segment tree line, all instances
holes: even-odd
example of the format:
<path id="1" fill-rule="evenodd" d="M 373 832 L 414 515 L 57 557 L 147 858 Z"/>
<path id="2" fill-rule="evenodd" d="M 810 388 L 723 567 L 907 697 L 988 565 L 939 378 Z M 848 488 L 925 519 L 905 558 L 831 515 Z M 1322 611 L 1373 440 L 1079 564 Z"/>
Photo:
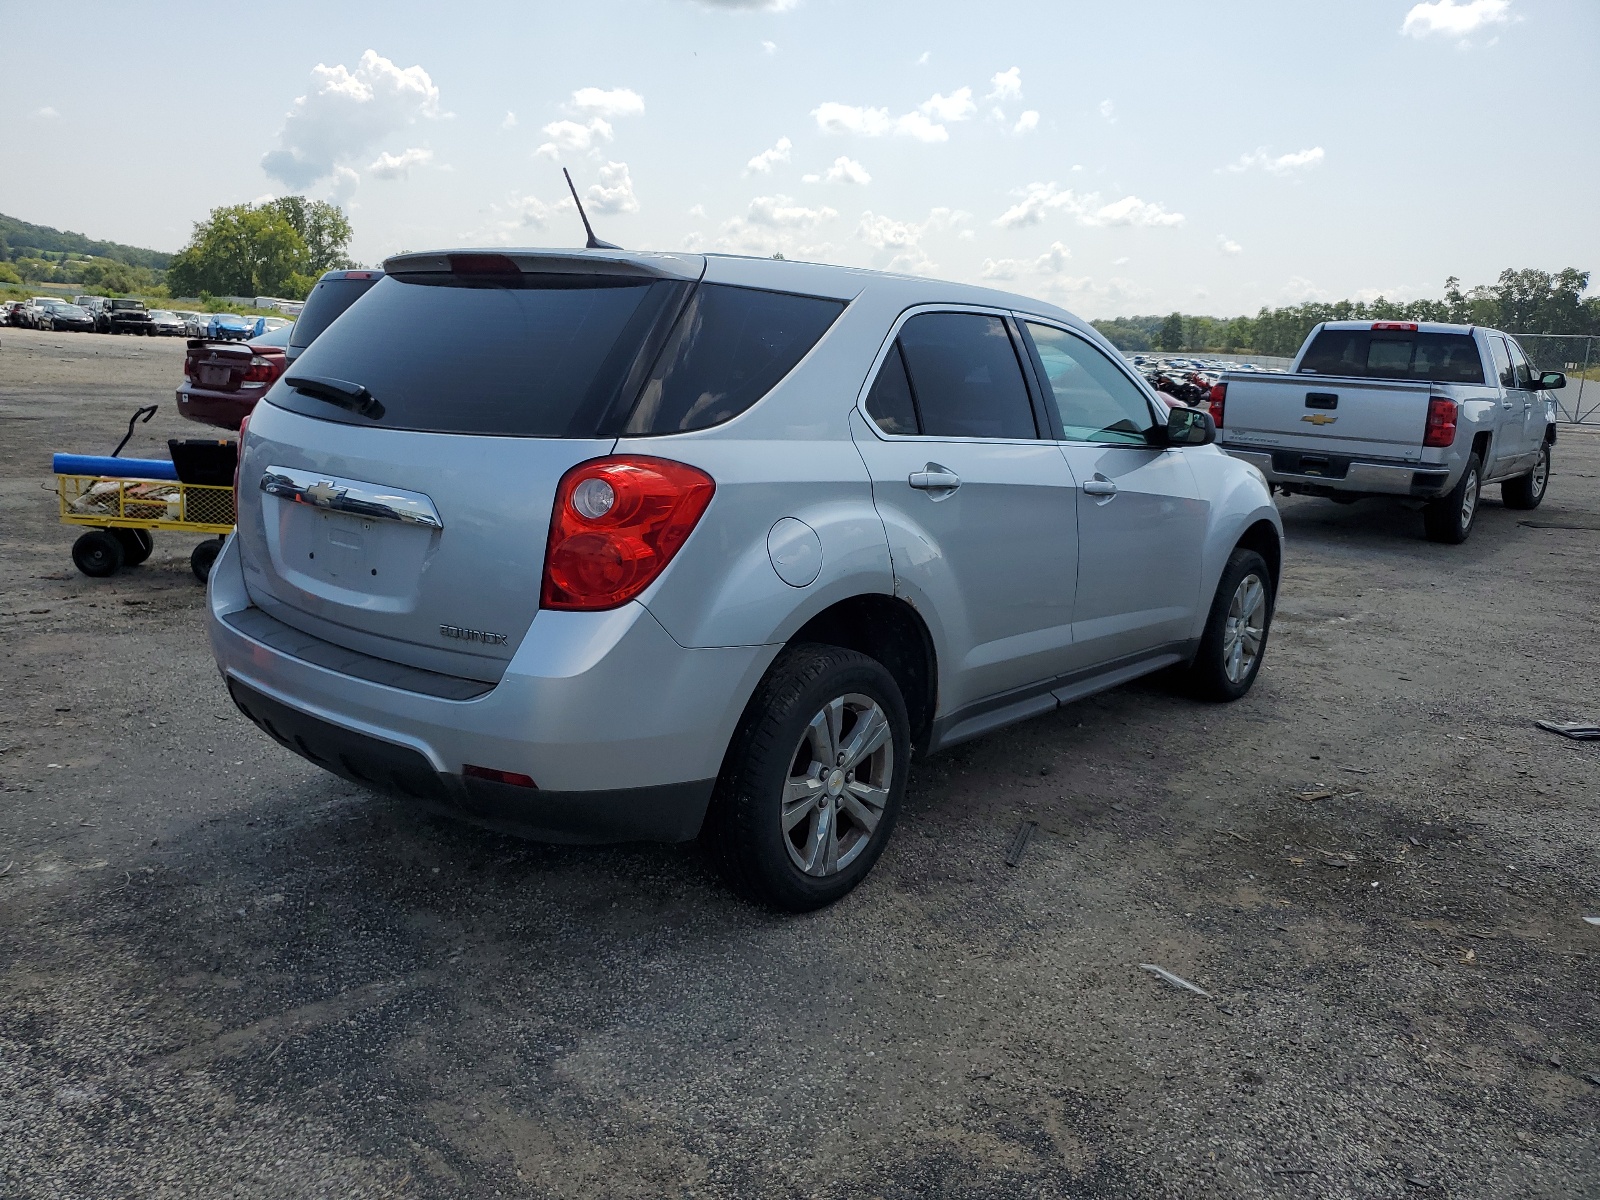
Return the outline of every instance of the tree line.
<path id="1" fill-rule="evenodd" d="M 1428 321 L 1487 326 L 1517 333 L 1600 334 L 1600 297 L 1583 298 L 1591 273 L 1570 267 L 1552 274 L 1538 269 L 1505 269 L 1494 283 L 1463 290 L 1457 276 L 1446 279 L 1443 299 L 1396 302 L 1380 297 L 1372 301 L 1309 302 L 1276 308 L 1264 307 L 1253 317 L 1222 318 L 1175 313 L 1094 321 L 1093 325 L 1121 350 L 1253 352 L 1266 355 L 1293 356 L 1318 323 L 1339 320 L 1393 320 Z"/>
<path id="2" fill-rule="evenodd" d="M 346 253 L 353 231 L 343 211 L 335 205 L 291 195 L 254 205 L 248 203 L 214 208 L 205 221 L 197 222 L 189 243 L 173 258 L 166 275 L 166 288 L 173 295 L 268 295 L 291 299 L 304 299 L 323 271 L 355 265 Z"/>

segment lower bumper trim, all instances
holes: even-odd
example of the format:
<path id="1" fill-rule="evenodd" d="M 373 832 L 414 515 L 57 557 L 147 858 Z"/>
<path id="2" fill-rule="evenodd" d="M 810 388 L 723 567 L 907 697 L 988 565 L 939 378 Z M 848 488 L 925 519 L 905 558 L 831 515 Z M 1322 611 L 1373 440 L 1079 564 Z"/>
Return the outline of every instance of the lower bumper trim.
<path id="1" fill-rule="evenodd" d="M 318 766 L 351 781 L 407 798 L 439 813 L 533 840 L 573 844 L 590 844 L 635 841 L 684 842 L 699 835 L 716 781 L 712 779 L 625 789 L 555 792 L 436 772 L 420 751 L 333 724 L 298 710 L 260 692 L 230 675 L 226 681 L 232 698 L 242 713 L 280 744 Z"/>

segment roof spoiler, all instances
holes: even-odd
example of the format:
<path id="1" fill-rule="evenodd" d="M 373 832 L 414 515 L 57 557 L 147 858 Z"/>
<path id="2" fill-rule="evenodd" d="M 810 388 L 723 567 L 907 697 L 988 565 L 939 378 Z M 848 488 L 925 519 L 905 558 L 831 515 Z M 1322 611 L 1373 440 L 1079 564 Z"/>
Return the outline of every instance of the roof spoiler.
<path id="1" fill-rule="evenodd" d="M 405 253 L 385 259 L 382 270 L 390 274 L 466 274 L 492 276 L 517 273 L 533 275 L 603 275 L 649 279 L 699 280 L 706 264 L 701 255 L 617 251 L 527 250 L 500 251 L 482 249 Z"/>

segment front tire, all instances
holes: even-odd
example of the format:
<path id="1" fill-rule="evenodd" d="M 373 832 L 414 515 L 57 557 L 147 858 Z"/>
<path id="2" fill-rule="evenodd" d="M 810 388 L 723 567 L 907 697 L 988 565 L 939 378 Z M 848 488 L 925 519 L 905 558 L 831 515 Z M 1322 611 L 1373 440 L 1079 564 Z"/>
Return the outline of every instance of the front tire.
<path id="1" fill-rule="evenodd" d="M 1481 465 L 1478 455 L 1473 453 L 1459 481 L 1449 495 L 1426 506 L 1423 511 L 1425 531 L 1428 540 L 1446 544 L 1462 544 L 1469 537 L 1478 509 L 1481 490 Z"/>
<path id="2" fill-rule="evenodd" d="M 856 887 L 872 868 L 888 840 L 899 811 L 910 758 L 909 722 L 903 697 L 892 676 L 880 663 L 862 654 L 834 646 L 803 644 L 783 650 L 752 697 L 730 744 L 708 817 L 706 841 L 728 885 L 746 898 L 786 912 L 810 911 L 832 903 Z"/>
<path id="3" fill-rule="evenodd" d="M 1275 600 L 1272 574 L 1260 553 L 1240 547 L 1233 551 L 1221 576 L 1198 651 L 1189 668 L 1190 691 L 1199 699 L 1216 702 L 1230 702 L 1241 698 L 1250 690 L 1264 657 Z"/>
<path id="4" fill-rule="evenodd" d="M 1505 482 L 1501 487 L 1503 503 L 1509 508 L 1521 510 L 1531 510 L 1537 508 L 1542 501 L 1546 492 L 1551 468 L 1551 448 L 1549 441 L 1542 443 L 1535 466 L 1528 474 Z"/>

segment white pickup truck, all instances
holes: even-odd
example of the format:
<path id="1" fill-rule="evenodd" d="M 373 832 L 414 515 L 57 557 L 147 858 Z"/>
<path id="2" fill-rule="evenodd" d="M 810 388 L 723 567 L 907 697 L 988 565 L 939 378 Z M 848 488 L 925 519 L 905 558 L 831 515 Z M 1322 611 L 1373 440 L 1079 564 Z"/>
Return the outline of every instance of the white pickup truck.
<path id="1" fill-rule="evenodd" d="M 1223 449 L 1258 468 L 1276 490 L 1349 502 L 1376 494 L 1411 498 L 1422 510 L 1428 538 L 1458 544 L 1469 536 L 1482 486 L 1499 481 L 1506 505 L 1529 510 L 1541 503 L 1549 477 L 1556 413 L 1549 391 L 1566 386 L 1561 372 L 1537 374 L 1513 337 L 1497 331 L 1453 324 L 1347 321 L 1322 323 L 1310 333 L 1289 373 L 1228 373 L 1212 391 L 1211 410 Z"/>

